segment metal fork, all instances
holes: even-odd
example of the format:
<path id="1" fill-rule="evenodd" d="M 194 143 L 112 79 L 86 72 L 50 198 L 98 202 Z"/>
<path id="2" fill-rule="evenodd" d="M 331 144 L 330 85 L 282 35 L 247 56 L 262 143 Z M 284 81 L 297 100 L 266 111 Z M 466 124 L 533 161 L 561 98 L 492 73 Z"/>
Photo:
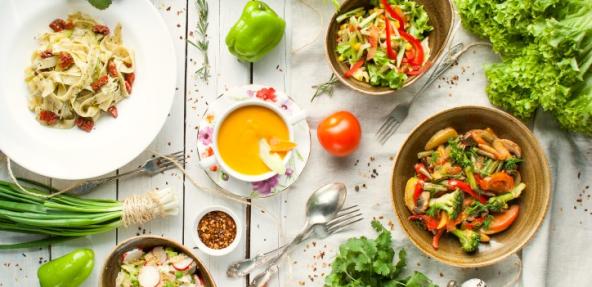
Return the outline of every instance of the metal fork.
<path id="1" fill-rule="evenodd" d="M 161 156 L 148 160 L 141 166 L 130 171 L 107 177 L 89 180 L 79 185 L 77 185 L 67 189 L 68 192 L 79 195 L 88 193 L 99 186 L 108 182 L 125 177 L 141 174 L 152 176 L 159 173 L 172 169 L 176 167 L 175 163 L 166 158 L 171 158 L 176 162 L 183 166 L 185 163 L 184 151 L 179 151 L 165 156 Z"/>
<path id="2" fill-rule="evenodd" d="M 305 236 L 300 239 L 303 239 L 294 244 L 294 241 L 287 246 L 280 254 L 273 258 L 271 262 L 263 272 L 255 276 L 251 283 L 250 282 L 249 287 L 262 287 L 267 285 L 267 283 L 275 273 L 279 272 L 279 265 L 284 256 L 293 250 L 294 247 L 307 239 L 313 238 L 322 239 L 337 231 L 362 220 L 363 220 L 362 215 L 358 209 L 339 216 L 338 216 L 326 224 L 320 224 L 313 226 L 312 230 Z"/>
<path id="3" fill-rule="evenodd" d="M 287 245 L 287 244 L 274 250 L 264 253 L 259 254 L 252 258 L 241 260 L 230 265 L 227 270 L 227 275 L 230 277 L 242 277 L 251 273 L 258 268 L 266 264 L 275 258 Z M 351 225 L 362 220 L 360 210 L 357 205 L 356 205 L 342 209 L 338 214 L 336 218 L 327 225 L 331 226 L 326 231 L 322 230 L 313 233 L 311 238 L 323 239 L 342 230 Z M 305 238 L 304 240 L 311 239 L 309 238 Z"/>
<path id="4" fill-rule="evenodd" d="M 428 87 L 447 70 L 467 51 L 471 48 L 478 45 L 486 45 L 490 46 L 490 44 L 486 42 L 474 42 L 465 46 L 463 42 L 455 45 L 450 48 L 447 54 L 447 57 L 441 61 L 424 84 L 414 95 L 404 102 L 396 106 L 388 115 L 385 121 L 375 134 L 380 144 L 384 144 L 397 130 L 402 122 L 407 118 L 410 106 L 414 99 L 415 99 Z"/>

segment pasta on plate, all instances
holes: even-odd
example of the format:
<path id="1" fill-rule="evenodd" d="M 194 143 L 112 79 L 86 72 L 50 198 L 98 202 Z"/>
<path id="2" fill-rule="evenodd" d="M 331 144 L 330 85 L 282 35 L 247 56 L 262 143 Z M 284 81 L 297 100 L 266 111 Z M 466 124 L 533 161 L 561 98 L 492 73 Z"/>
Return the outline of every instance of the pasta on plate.
<path id="1" fill-rule="evenodd" d="M 135 77 L 135 67 L 133 51 L 124 46 L 122 40 L 121 25 L 117 24 L 112 33 L 107 26 L 99 23 L 88 15 L 77 12 L 69 15 L 66 20 L 56 19 L 48 25 L 53 30 L 38 36 L 39 48 L 32 54 L 31 65 L 26 70 L 25 80 L 30 92 L 29 109 L 36 114 L 36 119 L 43 125 L 60 128 L 71 128 L 76 126 L 89 133 L 104 112 L 115 118 L 118 114 L 116 105 L 130 95 Z"/>

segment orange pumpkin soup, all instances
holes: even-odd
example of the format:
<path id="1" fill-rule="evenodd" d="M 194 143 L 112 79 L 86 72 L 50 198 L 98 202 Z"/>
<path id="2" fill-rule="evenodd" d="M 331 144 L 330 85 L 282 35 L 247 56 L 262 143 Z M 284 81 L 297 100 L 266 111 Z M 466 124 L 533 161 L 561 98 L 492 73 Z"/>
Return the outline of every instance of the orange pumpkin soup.
<path id="1" fill-rule="evenodd" d="M 282 118 L 275 112 L 267 108 L 260 106 L 254 105 L 240 108 L 230 113 L 222 123 L 219 129 L 217 143 L 219 152 L 222 159 L 230 168 L 242 174 L 249 175 L 259 175 L 272 171 L 265 164 L 259 156 L 259 142 L 262 138 L 266 139 L 275 138 L 282 140 L 289 140 L 289 130 Z"/>

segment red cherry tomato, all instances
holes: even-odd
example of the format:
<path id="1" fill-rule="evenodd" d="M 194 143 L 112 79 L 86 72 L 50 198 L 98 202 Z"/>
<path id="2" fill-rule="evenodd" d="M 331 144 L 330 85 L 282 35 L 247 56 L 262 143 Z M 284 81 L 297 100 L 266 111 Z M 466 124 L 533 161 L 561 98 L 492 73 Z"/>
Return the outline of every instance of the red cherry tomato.
<path id="1" fill-rule="evenodd" d="M 326 151 L 335 156 L 342 157 L 346 156 L 354 152 L 357 148 L 360 142 L 361 136 L 361 126 L 356 116 L 349 112 L 345 111 L 339 111 L 324 119 L 317 127 L 317 135 L 319 141 Z"/>

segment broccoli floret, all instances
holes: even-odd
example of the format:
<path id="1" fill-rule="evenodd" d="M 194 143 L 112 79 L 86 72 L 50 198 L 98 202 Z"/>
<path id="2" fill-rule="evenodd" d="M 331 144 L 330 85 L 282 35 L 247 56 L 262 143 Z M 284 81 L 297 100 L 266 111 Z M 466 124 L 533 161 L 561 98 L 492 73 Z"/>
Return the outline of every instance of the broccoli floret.
<path id="1" fill-rule="evenodd" d="M 521 183 L 515 186 L 511 192 L 505 193 L 495 197 L 489 198 L 487 205 L 488 209 L 495 212 L 499 212 L 508 208 L 508 202 L 519 197 L 526 186 L 524 183 Z"/>
<path id="2" fill-rule="evenodd" d="M 462 209 L 463 198 L 463 194 L 458 189 L 453 192 L 445 194 L 439 198 L 431 199 L 429 203 L 429 208 L 427 214 L 435 218 L 437 210 L 444 210 L 452 219 L 456 218 Z"/>
<path id="3" fill-rule="evenodd" d="M 458 229 L 456 229 L 451 232 L 456 236 L 457 236 L 461 244 L 463 251 L 470 253 L 476 251 L 478 247 L 480 240 L 480 235 L 476 231 L 469 229 L 464 230 Z"/>

